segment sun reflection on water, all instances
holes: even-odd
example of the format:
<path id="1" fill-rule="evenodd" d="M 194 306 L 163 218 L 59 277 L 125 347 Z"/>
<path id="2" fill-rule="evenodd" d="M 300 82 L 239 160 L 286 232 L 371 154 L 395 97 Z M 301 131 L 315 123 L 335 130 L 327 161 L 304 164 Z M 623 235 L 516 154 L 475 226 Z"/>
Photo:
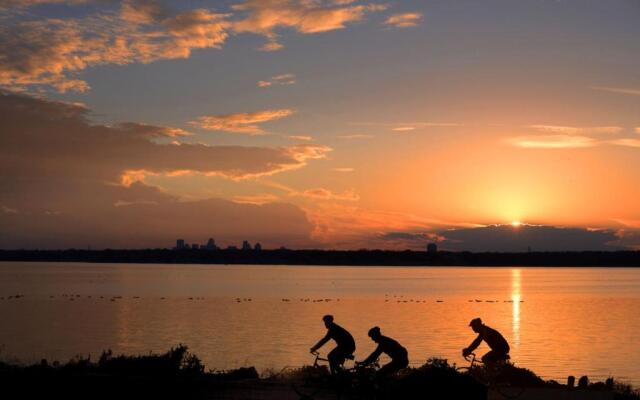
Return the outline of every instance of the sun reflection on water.
<path id="1" fill-rule="evenodd" d="M 519 347 L 520 341 L 520 312 L 521 290 L 521 273 L 520 269 L 511 269 L 511 289 L 512 311 L 512 323 L 513 343 L 515 347 Z"/>

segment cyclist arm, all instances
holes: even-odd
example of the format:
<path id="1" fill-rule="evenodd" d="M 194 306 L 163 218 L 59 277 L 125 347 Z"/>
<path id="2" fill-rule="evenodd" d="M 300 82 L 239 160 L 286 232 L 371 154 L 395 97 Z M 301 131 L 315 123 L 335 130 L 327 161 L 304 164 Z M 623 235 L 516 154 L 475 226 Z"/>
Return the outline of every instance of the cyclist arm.
<path id="1" fill-rule="evenodd" d="M 377 359 L 379 358 L 382 353 L 382 350 L 380 346 L 378 346 L 378 348 L 372 353 L 371 353 L 369 357 L 368 357 L 363 361 L 359 364 L 366 365 L 367 365 L 373 362 Z"/>
<path id="2" fill-rule="evenodd" d="M 318 349 L 328 342 L 331 338 L 329 331 L 326 336 L 321 339 L 317 344 L 313 346 L 310 350 L 312 352 L 316 351 Z"/>
<path id="3" fill-rule="evenodd" d="M 478 337 L 464 350 L 469 353 L 473 352 L 481 343 L 484 338 L 483 334 L 482 333 L 478 335 Z"/>

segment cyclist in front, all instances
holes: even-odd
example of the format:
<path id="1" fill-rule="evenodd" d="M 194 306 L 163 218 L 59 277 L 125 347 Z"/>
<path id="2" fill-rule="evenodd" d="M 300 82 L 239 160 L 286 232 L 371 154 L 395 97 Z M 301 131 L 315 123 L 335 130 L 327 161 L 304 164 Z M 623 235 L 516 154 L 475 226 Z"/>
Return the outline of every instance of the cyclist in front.
<path id="1" fill-rule="evenodd" d="M 357 365 L 365 366 L 377 360 L 379 356 L 383 353 L 387 354 L 391 358 L 391 362 L 383 366 L 377 373 L 378 376 L 387 376 L 395 373 L 408 366 L 408 353 L 406 349 L 395 340 L 391 338 L 382 335 L 379 326 L 369 329 L 368 336 L 379 345 L 374 352 L 362 362 L 358 362 Z"/>
<path id="2" fill-rule="evenodd" d="M 328 331 L 326 335 L 315 345 L 310 350 L 311 354 L 315 352 L 330 340 L 332 339 L 336 342 L 337 346 L 328 353 L 328 357 L 331 373 L 334 374 L 341 370 L 342 366 L 347 358 L 352 359 L 355 351 L 355 342 L 351 334 L 345 329 L 335 323 L 332 315 L 326 315 L 322 318 Z"/>
<path id="3" fill-rule="evenodd" d="M 489 352 L 482 356 L 482 362 L 486 365 L 490 365 L 507 360 L 510 358 L 508 354 L 510 350 L 509 345 L 503 336 L 496 330 L 484 324 L 480 318 L 476 318 L 471 321 L 469 325 L 474 332 L 478 333 L 477 337 L 462 353 L 465 358 L 470 354 L 480 345 L 482 341 L 485 341 L 491 350 Z"/>

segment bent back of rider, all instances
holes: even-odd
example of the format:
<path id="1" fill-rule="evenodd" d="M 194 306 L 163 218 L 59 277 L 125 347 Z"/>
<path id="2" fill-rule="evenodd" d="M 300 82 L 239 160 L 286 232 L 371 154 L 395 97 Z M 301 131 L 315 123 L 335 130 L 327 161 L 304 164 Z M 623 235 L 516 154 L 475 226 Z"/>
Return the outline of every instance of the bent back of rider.
<path id="1" fill-rule="evenodd" d="M 463 355 L 465 357 L 474 351 L 481 343 L 483 341 L 492 349 L 481 358 L 484 364 L 494 364 L 500 361 L 506 361 L 509 357 L 510 346 L 504 337 L 496 330 L 482 323 L 481 318 L 474 318 L 469 325 L 478 335 L 477 337 L 468 347 L 463 350 Z"/>
<path id="2" fill-rule="evenodd" d="M 324 315 L 323 320 L 327 329 L 327 334 L 315 345 L 309 350 L 313 353 L 314 352 L 325 344 L 330 340 L 334 340 L 337 345 L 334 349 L 329 352 L 328 357 L 331 373 L 334 374 L 339 371 L 347 358 L 351 358 L 355 350 L 355 342 L 352 335 L 344 328 L 333 322 L 333 316 L 329 315 Z"/>
<path id="3" fill-rule="evenodd" d="M 369 330 L 369 334 L 370 338 L 379 345 L 374 352 L 362 362 L 359 365 L 367 365 L 375 361 L 382 353 L 386 354 L 391 358 L 391 362 L 383 366 L 378 372 L 378 376 L 386 376 L 395 373 L 408 366 L 408 351 L 394 339 L 384 336 L 381 333 L 380 328 L 376 327 Z"/>

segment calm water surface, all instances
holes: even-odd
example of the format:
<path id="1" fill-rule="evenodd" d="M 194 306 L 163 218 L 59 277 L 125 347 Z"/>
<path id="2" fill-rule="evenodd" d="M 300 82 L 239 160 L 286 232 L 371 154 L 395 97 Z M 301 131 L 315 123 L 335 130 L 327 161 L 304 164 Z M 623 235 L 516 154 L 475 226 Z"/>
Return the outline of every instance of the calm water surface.
<path id="1" fill-rule="evenodd" d="M 568 374 L 600 378 L 612 375 L 638 385 L 640 381 L 640 269 L 594 268 L 470 268 L 255 266 L 167 265 L 58 263 L 24 263 L 0 262 L 0 358 L 34 362 L 42 358 L 66 360 L 76 355 L 98 355 L 104 348 L 129 354 L 163 351 L 179 343 L 187 344 L 212 370 L 254 365 L 261 370 L 300 365 L 313 361 L 307 349 L 326 333 L 320 317 L 333 313 L 337 322 L 353 332 L 357 344 L 356 359 L 365 358 L 375 347 L 366 334 L 370 326 L 379 325 L 384 333 L 407 346 L 412 364 L 420 365 L 429 357 L 443 357 L 462 365 L 461 351 L 475 338 L 467 323 L 474 317 L 481 317 L 487 324 L 501 331 L 511 344 L 513 361 L 547 378 L 564 380 Z M 25 295 L 18 299 L 6 299 L 15 294 Z M 487 351 L 483 344 L 477 352 Z M 114 295 L 123 298 L 110 301 Z"/>

